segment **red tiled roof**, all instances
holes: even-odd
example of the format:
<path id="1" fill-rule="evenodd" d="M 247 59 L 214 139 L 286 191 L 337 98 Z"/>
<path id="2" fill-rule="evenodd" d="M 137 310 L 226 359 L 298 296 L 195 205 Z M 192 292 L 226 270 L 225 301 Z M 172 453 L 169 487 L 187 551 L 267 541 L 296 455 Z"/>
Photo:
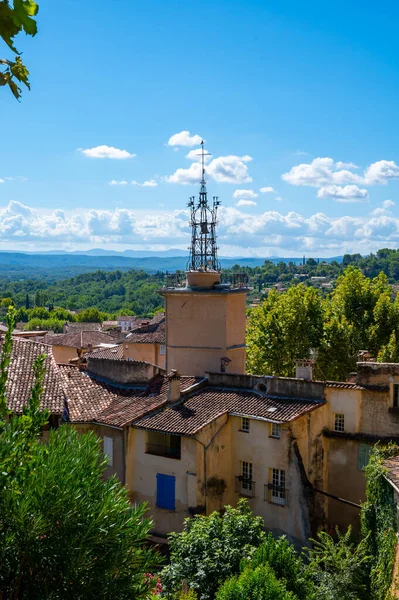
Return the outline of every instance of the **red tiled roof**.
<path id="1" fill-rule="evenodd" d="M 166 325 L 165 321 L 161 321 L 163 322 L 153 324 L 150 326 L 145 326 L 136 329 L 127 335 L 125 339 L 126 343 L 151 343 L 166 344 Z"/>
<path id="2" fill-rule="evenodd" d="M 138 427 L 183 435 L 193 435 L 210 422 L 225 413 L 235 414 L 279 422 L 287 422 L 292 421 L 324 404 L 324 402 L 316 402 L 305 399 L 298 399 L 283 397 L 266 397 L 249 390 L 236 390 L 225 388 L 204 387 L 185 401 L 172 406 L 168 406 L 165 410 L 138 420 L 134 425 Z"/>
<path id="3" fill-rule="evenodd" d="M 66 346 L 76 348 L 87 348 L 89 344 L 96 346 L 101 344 L 114 343 L 114 338 L 107 333 L 105 333 L 98 331 L 80 331 L 80 332 L 61 334 L 47 334 L 43 339 L 44 343 L 51 345 L 62 346 Z"/>
<path id="4" fill-rule="evenodd" d="M 122 427 L 158 408 L 167 402 L 168 383 L 164 377 L 159 377 L 154 380 L 146 387 L 121 386 L 97 380 L 73 366 L 59 365 L 68 402 L 70 421 L 75 422 L 100 423 Z M 182 377 L 182 389 L 189 387 L 198 380 L 191 377 Z"/>
<path id="5" fill-rule="evenodd" d="M 100 348 L 96 349 L 92 352 L 85 354 L 86 358 L 92 358 L 114 360 L 124 360 L 123 351 L 123 345 L 116 345 L 111 348 L 106 348 L 104 349 Z"/>
<path id="6" fill-rule="evenodd" d="M 33 365 L 36 358 L 41 354 L 46 354 L 44 384 L 44 391 L 41 401 L 41 409 L 49 409 L 52 414 L 62 414 L 64 409 L 65 399 L 58 368 L 53 357 L 51 346 L 46 345 L 40 342 L 35 342 L 24 339 L 14 338 L 10 365 L 8 370 L 7 393 L 7 403 L 9 410 L 15 413 L 21 413 L 23 408 L 27 403 L 30 397 L 30 392 L 34 382 Z"/>
<path id="7" fill-rule="evenodd" d="M 100 323 L 84 322 L 67 322 L 64 326 L 66 329 L 66 333 L 75 333 L 83 331 L 101 331 L 102 327 Z"/>

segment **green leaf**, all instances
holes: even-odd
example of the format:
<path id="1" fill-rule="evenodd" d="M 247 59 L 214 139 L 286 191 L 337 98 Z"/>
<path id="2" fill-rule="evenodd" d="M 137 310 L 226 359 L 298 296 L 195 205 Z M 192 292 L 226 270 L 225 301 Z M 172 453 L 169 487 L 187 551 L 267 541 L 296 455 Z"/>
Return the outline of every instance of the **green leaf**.
<path id="1" fill-rule="evenodd" d="M 29 15 L 33 15 L 37 14 L 38 8 L 32 0 L 14 0 L 14 10 L 12 13 L 12 18 L 16 26 L 23 29 L 26 34 L 33 36 L 37 33 L 37 22 Z"/>

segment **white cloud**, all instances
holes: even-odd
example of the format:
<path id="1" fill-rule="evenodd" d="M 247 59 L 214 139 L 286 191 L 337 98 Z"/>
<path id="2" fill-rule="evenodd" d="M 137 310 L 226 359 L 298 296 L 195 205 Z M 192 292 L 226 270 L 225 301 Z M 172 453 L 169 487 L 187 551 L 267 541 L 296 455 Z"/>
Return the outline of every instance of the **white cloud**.
<path id="1" fill-rule="evenodd" d="M 128 185 L 128 181 L 124 180 L 111 180 L 109 183 L 109 185 L 117 186 L 122 185 L 120 186 Z"/>
<path id="2" fill-rule="evenodd" d="M 382 202 L 382 205 L 385 209 L 389 209 L 394 207 L 396 203 L 389 199 Z"/>
<path id="3" fill-rule="evenodd" d="M 399 219 L 383 212 L 382 208 L 370 215 L 358 217 L 347 216 L 333 217 L 318 213 L 306 217 L 294 211 L 285 213 L 275 210 L 263 212 L 255 208 L 252 200 L 239 199 L 245 202 L 241 207 L 253 206 L 253 210 L 246 212 L 238 207 L 220 207 L 217 232 L 222 256 L 224 247 L 237 248 L 236 254 L 295 256 L 304 252 L 318 256 L 331 256 L 348 252 L 360 252 L 366 254 L 381 247 L 397 248 L 399 244 Z M 163 210 L 155 211 L 122 209 L 61 211 L 37 210 L 15 201 L 0 209 L 0 245 L 20 249 L 27 246 L 46 249 L 66 247 L 75 249 L 79 247 L 115 246 L 120 249 L 135 245 L 158 247 L 160 243 L 166 247 L 187 247 L 190 239 L 189 214 L 187 210 Z"/>
<path id="4" fill-rule="evenodd" d="M 218 157 L 212 160 L 208 165 L 206 171 L 206 176 L 219 183 L 242 183 L 251 182 L 252 180 L 248 173 L 248 167 L 246 163 L 253 161 L 251 157 L 247 155 L 243 156 L 230 155 Z M 176 172 L 165 179 L 170 183 L 189 184 L 201 181 L 201 165 L 197 162 L 193 162 L 188 169 L 181 168 L 177 169 Z"/>
<path id="5" fill-rule="evenodd" d="M 240 207 L 245 206 L 256 206 L 257 204 L 256 202 L 252 200 L 240 199 L 236 204 L 236 206 Z"/>
<path id="6" fill-rule="evenodd" d="M 389 179 L 395 179 L 399 178 L 399 166 L 393 161 L 382 160 L 377 162 L 373 163 L 365 170 L 364 174 L 365 178 L 365 182 L 372 185 L 375 184 L 386 184 Z"/>
<path id="7" fill-rule="evenodd" d="M 316 158 L 310 163 L 305 163 L 292 167 L 290 171 L 282 175 L 282 179 L 292 185 L 318 187 L 329 184 L 337 184 L 339 185 L 351 183 L 362 183 L 362 177 L 346 169 L 339 169 L 332 158 L 324 157 L 326 158 Z"/>
<path id="8" fill-rule="evenodd" d="M 279 202 L 283 201 L 283 197 L 279 196 L 277 196 L 276 195 L 275 200 Z"/>
<path id="9" fill-rule="evenodd" d="M 4 179 L 0 179 L 0 183 L 5 183 L 5 180 Z"/>
<path id="10" fill-rule="evenodd" d="M 339 202 L 353 203 L 365 201 L 368 197 L 368 193 L 367 189 L 362 189 L 355 185 L 337 186 L 339 185 L 330 185 L 322 187 L 318 190 L 317 197 L 320 198 L 332 198 Z"/>
<path id="11" fill-rule="evenodd" d="M 260 188 L 260 192 L 263 193 L 273 193 L 275 192 L 274 188 L 270 186 L 268 186 Z"/>
<path id="12" fill-rule="evenodd" d="M 250 190 L 236 189 L 233 194 L 233 198 L 238 199 L 242 198 L 243 199 L 253 199 L 255 198 L 259 195 L 252 190 Z"/>
<path id="13" fill-rule="evenodd" d="M 123 159 L 134 158 L 137 154 L 132 154 L 125 150 L 122 150 L 111 146 L 103 145 L 87 149 L 78 149 L 81 153 L 88 157 L 93 158 L 103 158 L 116 159 L 120 160 Z"/>
<path id="14" fill-rule="evenodd" d="M 197 134 L 191 135 L 189 131 L 185 130 L 171 136 L 168 141 L 167 146 L 180 146 L 191 147 L 196 146 L 201 144 L 202 138 Z"/>
<path id="15" fill-rule="evenodd" d="M 380 208 L 374 208 L 376 209 L 372 210 L 370 214 L 374 216 L 378 216 L 387 214 L 387 210 L 383 208 L 379 207 Z"/>
<path id="16" fill-rule="evenodd" d="M 134 180 L 130 183 L 132 183 L 132 185 L 136 185 L 142 187 L 157 187 L 158 185 L 158 183 L 153 179 L 145 181 L 142 183 L 140 183 Z"/>

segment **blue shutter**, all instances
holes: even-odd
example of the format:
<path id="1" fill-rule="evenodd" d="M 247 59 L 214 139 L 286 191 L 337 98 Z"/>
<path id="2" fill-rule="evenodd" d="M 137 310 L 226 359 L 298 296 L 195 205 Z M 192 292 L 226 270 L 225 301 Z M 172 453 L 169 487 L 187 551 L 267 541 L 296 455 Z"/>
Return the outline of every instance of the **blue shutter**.
<path id="1" fill-rule="evenodd" d="M 358 469 L 360 470 L 364 470 L 368 463 L 370 458 L 370 455 L 372 448 L 370 445 L 366 444 L 359 444 L 358 455 Z"/>
<path id="2" fill-rule="evenodd" d="M 176 477 L 157 473 L 157 507 L 162 508 L 169 510 L 175 510 L 175 478 Z"/>

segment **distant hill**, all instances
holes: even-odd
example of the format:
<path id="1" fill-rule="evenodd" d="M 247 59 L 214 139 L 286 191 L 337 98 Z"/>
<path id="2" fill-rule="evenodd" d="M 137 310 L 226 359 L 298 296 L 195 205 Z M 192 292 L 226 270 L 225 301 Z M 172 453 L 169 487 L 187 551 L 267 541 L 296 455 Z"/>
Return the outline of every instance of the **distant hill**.
<path id="1" fill-rule="evenodd" d="M 115 270 L 126 271 L 133 269 L 144 270 L 149 273 L 182 270 L 186 269 L 187 253 L 181 250 L 168 250 L 163 252 L 131 251 L 119 252 L 96 249 L 85 252 L 33 253 L 11 252 L 0 252 L 0 278 L 4 278 L 12 281 L 30 279 L 40 279 L 48 281 L 63 279 L 98 270 L 111 271 Z M 222 268 L 226 269 L 238 264 L 242 266 L 254 267 L 263 265 L 266 258 L 220 257 Z M 282 261 L 287 263 L 291 261 L 298 265 L 302 262 L 302 258 L 288 258 L 272 257 L 267 259 L 275 263 Z M 329 262 L 336 260 L 341 263 L 342 257 L 323 259 Z M 145 256 L 138 256 L 141 254 L 148 254 Z"/>

